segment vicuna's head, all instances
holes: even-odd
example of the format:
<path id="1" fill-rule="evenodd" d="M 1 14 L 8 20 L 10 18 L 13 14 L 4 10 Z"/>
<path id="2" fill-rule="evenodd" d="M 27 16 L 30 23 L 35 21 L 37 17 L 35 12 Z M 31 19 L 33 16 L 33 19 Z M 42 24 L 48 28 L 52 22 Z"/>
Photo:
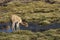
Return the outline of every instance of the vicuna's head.
<path id="1" fill-rule="evenodd" d="M 23 25 L 26 27 L 28 27 L 28 23 L 27 22 L 23 22 Z"/>
<path id="2" fill-rule="evenodd" d="M 28 27 L 28 23 L 24 20 L 22 20 L 23 22 L 21 24 L 26 27 Z"/>

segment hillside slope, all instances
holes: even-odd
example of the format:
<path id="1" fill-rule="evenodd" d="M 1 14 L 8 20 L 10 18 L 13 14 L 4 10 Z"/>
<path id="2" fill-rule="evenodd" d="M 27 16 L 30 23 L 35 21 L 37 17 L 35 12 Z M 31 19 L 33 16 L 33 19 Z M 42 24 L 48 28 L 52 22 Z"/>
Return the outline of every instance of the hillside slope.
<path id="1" fill-rule="evenodd" d="M 40 23 L 49 23 L 47 22 L 51 23 L 53 23 L 55 22 L 53 21 L 58 22 L 60 21 L 60 15 L 59 17 L 60 13 L 60 4 L 57 4 L 53 3 L 55 4 L 51 4 L 41 1 L 35 1 L 27 3 L 22 3 L 18 1 L 12 1 L 8 3 L 7 2 L 7 6 L 0 6 L 0 13 L 1 19 L 0 17 L 0 22 L 9 22 L 10 20 L 10 19 L 9 15 L 15 13 L 13 14 L 17 14 L 17 15 L 22 17 L 22 19 L 24 19 L 29 22 L 32 22 L 40 24 Z M 45 22 L 45 21 L 46 21 L 46 22 Z"/>

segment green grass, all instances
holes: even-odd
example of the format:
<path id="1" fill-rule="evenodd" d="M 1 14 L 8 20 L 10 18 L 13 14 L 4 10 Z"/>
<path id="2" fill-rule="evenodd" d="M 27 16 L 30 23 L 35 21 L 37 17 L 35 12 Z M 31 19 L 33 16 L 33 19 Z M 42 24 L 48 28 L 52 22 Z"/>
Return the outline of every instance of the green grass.
<path id="1" fill-rule="evenodd" d="M 25 30 L 16 31 L 11 33 L 8 33 L 0 32 L 0 40 L 60 40 L 60 33 L 56 31 L 59 31 L 60 29 L 52 29 L 47 31 L 41 32 L 33 32 Z"/>
<path id="2" fill-rule="evenodd" d="M 10 2 L 7 4 L 8 5 L 4 7 L 4 6 L 1 7 L 0 5 L 0 15 L 2 18 L 1 17 L 0 22 L 9 22 L 10 20 L 10 16 L 8 15 L 13 14 L 15 14 L 21 17 L 23 18 L 21 19 L 24 19 L 29 22 L 32 22 L 40 24 L 42 22 L 44 24 L 44 21 L 48 21 L 46 22 L 45 23 L 49 24 L 47 23 L 50 22 L 50 24 L 52 20 L 54 23 L 55 18 L 53 17 L 57 17 L 56 20 L 60 20 L 60 19 L 57 18 L 60 18 L 60 6 L 59 8 L 60 4 L 51 4 L 40 1 L 34 1 L 29 3 L 25 4 L 27 3 L 14 2 Z M 52 18 L 52 19 L 51 20 L 51 18 Z M 54 19 L 54 20 L 53 21 L 53 19 Z"/>
<path id="3" fill-rule="evenodd" d="M 21 17 L 23 18 L 21 19 L 25 19 L 27 22 L 31 22 L 41 25 L 47 25 L 55 22 L 60 23 L 60 4 L 50 4 L 45 2 L 39 1 L 34 1 L 29 3 L 25 4 L 27 3 L 14 2 L 10 2 L 6 5 L 8 6 L 0 6 L 0 22 L 10 22 L 10 14 L 15 14 Z M 19 31 L 15 31 L 11 33 L 8 33 L 0 32 L 0 40 L 60 40 L 60 29 L 52 29 L 42 32 L 33 32 L 25 30 L 26 31 L 21 30 Z M 59 1 L 60 0 L 58 0 L 58 1 Z"/>

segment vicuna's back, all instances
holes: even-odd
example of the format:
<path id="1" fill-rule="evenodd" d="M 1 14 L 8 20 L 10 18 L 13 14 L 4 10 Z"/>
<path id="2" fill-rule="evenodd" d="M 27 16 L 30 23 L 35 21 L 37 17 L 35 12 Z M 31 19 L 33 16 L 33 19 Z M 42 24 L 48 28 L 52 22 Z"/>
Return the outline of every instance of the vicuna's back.
<path id="1" fill-rule="evenodd" d="M 11 15 L 11 19 L 13 22 L 22 21 L 21 17 L 20 17 L 16 15 Z"/>

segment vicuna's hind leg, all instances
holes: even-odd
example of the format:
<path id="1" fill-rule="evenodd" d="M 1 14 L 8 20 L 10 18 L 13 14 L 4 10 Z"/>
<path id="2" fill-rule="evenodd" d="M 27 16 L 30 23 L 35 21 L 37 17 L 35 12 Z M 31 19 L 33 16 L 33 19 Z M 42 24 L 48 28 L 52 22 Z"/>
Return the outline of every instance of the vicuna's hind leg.
<path id="1" fill-rule="evenodd" d="M 15 31 L 15 22 L 13 22 L 12 25 L 12 30 Z"/>
<path id="2" fill-rule="evenodd" d="M 17 25 L 16 28 L 18 31 L 20 29 L 19 24 L 20 23 L 15 24 Z"/>

